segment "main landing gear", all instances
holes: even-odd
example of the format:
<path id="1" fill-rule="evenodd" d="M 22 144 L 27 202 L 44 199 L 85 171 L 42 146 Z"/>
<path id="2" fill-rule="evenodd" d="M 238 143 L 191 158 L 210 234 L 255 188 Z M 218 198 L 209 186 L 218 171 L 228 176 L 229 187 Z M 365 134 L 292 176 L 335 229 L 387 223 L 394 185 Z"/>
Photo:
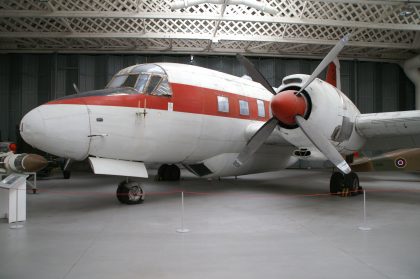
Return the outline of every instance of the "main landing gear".
<path id="1" fill-rule="evenodd" d="M 119 183 L 116 194 L 117 194 L 117 198 L 121 203 L 126 204 L 132 205 L 133 204 L 139 204 L 143 202 L 145 196 L 144 192 L 142 188 L 138 182 L 131 181 L 127 179 Z"/>
<path id="2" fill-rule="evenodd" d="M 173 164 L 169 165 L 168 164 L 164 164 L 159 167 L 157 175 L 157 180 L 162 181 L 179 181 L 180 179 L 180 171 L 179 167 Z"/>
<path id="3" fill-rule="evenodd" d="M 348 196 L 354 196 L 361 193 L 362 192 L 362 188 L 359 183 L 359 179 L 356 173 L 352 172 L 348 174 L 343 175 L 343 174 L 339 172 L 335 172 L 331 175 L 330 184 L 330 193 L 335 195 Z"/>

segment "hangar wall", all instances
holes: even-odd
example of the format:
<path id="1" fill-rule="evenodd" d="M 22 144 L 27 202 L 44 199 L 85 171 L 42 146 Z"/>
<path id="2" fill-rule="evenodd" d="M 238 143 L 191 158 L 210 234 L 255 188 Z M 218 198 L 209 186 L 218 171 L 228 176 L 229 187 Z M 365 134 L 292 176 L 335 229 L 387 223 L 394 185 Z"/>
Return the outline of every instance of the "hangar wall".
<path id="1" fill-rule="evenodd" d="M 77 84 L 81 91 L 103 88 L 115 73 L 122 68 L 138 63 L 165 62 L 191 63 L 191 55 L 107 55 L 103 54 L 93 55 L 63 54 L 0 54 L 0 140 L 15 140 L 15 128 L 19 123 L 22 116 L 31 109 L 49 100 L 74 93 L 73 83 Z M 342 89 L 355 103 L 363 113 L 414 109 L 414 86 L 404 73 L 401 67 L 396 64 L 388 63 L 353 61 L 341 61 L 341 71 Z M 279 86 L 283 77 L 290 74 L 301 73 L 310 74 L 318 64 L 320 60 L 304 60 L 284 58 L 251 58 L 253 62 L 273 86 Z M 244 70 L 233 56 L 199 56 L 195 55 L 192 64 L 210 68 L 239 76 L 244 74 Z"/>

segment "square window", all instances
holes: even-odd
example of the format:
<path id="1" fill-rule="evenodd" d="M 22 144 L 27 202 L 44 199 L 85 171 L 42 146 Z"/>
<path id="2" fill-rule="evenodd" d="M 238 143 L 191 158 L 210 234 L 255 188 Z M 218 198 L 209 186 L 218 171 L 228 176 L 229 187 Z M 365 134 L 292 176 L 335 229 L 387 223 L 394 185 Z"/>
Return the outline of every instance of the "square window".
<path id="1" fill-rule="evenodd" d="M 229 101 L 227 97 L 219 96 L 217 97 L 218 103 L 218 111 L 221 112 L 229 112 Z"/>
<path id="2" fill-rule="evenodd" d="M 260 100 L 257 100 L 258 113 L 258 117 L 265 117 L 265 108 L 264 101 Z"/>
<path id="3" fill-rule="evenodd" d="M 239 100 L 240 111 L 240 115 L 249 115 L 249 107 L 248 102 L 243 100 Z"/>

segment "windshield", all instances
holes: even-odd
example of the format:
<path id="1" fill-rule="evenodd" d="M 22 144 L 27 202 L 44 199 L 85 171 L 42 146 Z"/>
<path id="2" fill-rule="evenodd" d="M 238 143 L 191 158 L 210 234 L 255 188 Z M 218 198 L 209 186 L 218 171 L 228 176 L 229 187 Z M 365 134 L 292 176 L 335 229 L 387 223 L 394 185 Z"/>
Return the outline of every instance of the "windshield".
<path id="1" fill-rule="evenodd" d="M 125 76 L 114 76 L 114 77 L 111 81 L 106 87 L 107 88 L 117 88 L 122 87 L 122 85 L 127 78 L 127 75 L 123 75 Z"/>
<path id="2" fill-rule="evenodd" d="M 122 70 L 115 75 L 112 79 L 107 86 L 107 88 L 119 88 L 128 87 L 133 88 L 139 93 L 161 96 L 171 96 L 172 92 L 168 80 L 167 76 L 165 72 L 160 66 L 153 64 L 144 64 L 130 67 Z"/>

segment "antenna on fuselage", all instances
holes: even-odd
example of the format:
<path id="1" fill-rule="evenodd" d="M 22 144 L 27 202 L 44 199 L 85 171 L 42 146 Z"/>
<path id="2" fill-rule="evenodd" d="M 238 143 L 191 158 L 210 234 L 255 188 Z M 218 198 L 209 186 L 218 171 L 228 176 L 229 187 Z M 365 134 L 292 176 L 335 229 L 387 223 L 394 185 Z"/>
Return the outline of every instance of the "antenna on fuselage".
<path id="1" fill-rule="evenodd" d="M 76 84 L 74 83 L 73 82 L 73 86 L 75 90 L 76 94 L 80 94 L 80 92 Z"/>

